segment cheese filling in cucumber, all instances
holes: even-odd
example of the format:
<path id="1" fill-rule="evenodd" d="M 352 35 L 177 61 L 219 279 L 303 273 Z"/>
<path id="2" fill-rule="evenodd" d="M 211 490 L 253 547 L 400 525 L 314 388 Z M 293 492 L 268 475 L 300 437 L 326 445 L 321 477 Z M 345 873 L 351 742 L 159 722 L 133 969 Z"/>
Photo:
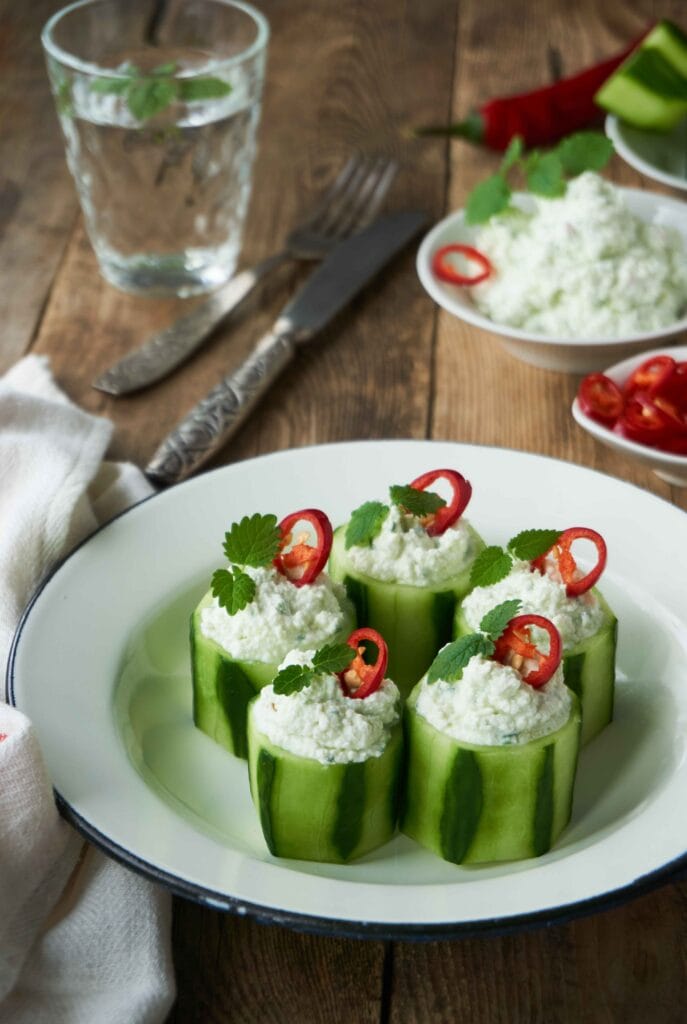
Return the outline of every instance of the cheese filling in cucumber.
<path id="1" fill-rule="evenodd" d="M 436 728 L 416 710 L 423 680 L 412 691 L 405 710 L 407 768 L 400 830 L 444 859 L 457 864 L 513 860 L 539 856 L 548 851 L 570 819 L 579 745 L 580 717 L 578 698 L 572 694 L 572 709 L 566 723 L 552 733 L 519 745 L 487 746 L 463 742 Z"/>
<path id="2" fill-rule="evenodd" d="M 602 595 L 595 588 L 593 592 L 603 611 L 601 624 L 594 634 L 572 646 L 564 647 L 562 660 L 564 680 L 569 689 L 579 698 L 582 718 L 581 745 L 586 745 L 610 723 L 613 717 L 617 631 L 617 619 Z M 463 608 L 457 610 L 454 625 L 454 637 L 460 637 L 473 631 L 466 619 Z"/>
<path id="3" fill-rule="evenodd" d="M 473 528 L 468 526 L 472 537 L 472 556 L 468 564 L 452 577 L 430 586 L 418 586 L 379 580 L 356 570 L 352 565 L 345 546 L 345 525 L 335 530 L 328 568 L 330 576 L 336 581 L 343 583 L 356 611 L 358 624 L 371 626 L 384 636 L 389 648 L 389 675 L 405 697 L 425 672 L 439 649 L 451 639 L 454 614 L 459 603 L 470 589 L 470 569 L 475 557 L 485 544 Z"/>
<path id="4" fill-rule="evenodd" d="M 245 759 L 248 755 L 246 728 L 246 716 L 249 703 L 259 690 L 271 682 L 277 672 L 279 663 L 234 658 L 218 643 L 204 634 L 201 623 L 203 610 L 213 604 L 213 596 L 209 591 L 196 608 L 191 619 L 191 659 L 193 690 L 193 713 L 195 725 L 231 753 Z M 329 639 L 344 641 L 355 625 L 355 614 L 352 606 L 345 598 L 342 604 L 342 625 Z"/>

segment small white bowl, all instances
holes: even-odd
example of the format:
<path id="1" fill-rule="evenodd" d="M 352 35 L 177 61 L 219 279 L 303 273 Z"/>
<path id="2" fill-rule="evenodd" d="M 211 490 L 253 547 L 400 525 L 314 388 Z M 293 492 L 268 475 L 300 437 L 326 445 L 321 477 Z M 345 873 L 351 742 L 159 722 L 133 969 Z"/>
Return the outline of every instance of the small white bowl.
<path id="1" fill-rule="evenodd" d="M 577 423 L 595 438 L 620 453 L 634 457 L 639 461 L 647 465 L 664 481 L 677 486 L 687 486 L 687 456 L 665 452 L 628 440 L 587 416 L 582 410 L 576 397 L 572 405 L 572 414 Z M 687 346 L 658 349 L 629 358 L 603 371 L 610 378 L 620 387 L 641 363 L 655 355 L 663 353 L 669 354 L 678 362 L 687 360 Z"/>
<path id="2" fill-rule="evenodd" d="M 474 244 L 477 229 L 465 223 L 465 212 L 461 209 L 441 220 L 425 237 L 418 251 L 416 265 L 421 283 L 432 298 L 447 311 L 467 322 L 504 338 L 504 347 L 517 358 L 541 368 L 562 372 L 585 373 L 600 370 L 615 359 L 648 349 L 653 345 L 687 330 L 687 314 L 672 324 L 658 330 L 623 337 L 574 339 L 538 334 L 495 322 L 477 310 L 471 299 L 469 289 L 439 281 L 432 272 L 432 259 L 436 250 L 449 243 Z M 634 189 L 620 188 L 630 212 L 651 223 L 659 212 L 664 223 L 668 223 L 682 235 L 687 251 L 687 203 L 650 192 Z M 519 193 L 514 198 L 524 208 L 533 208 L 531 195 Z"/>
<path id="3" fill-rule="evenodd" d="M 687 119 L 683 120 L 673 131 L 665 133 L 653 132 L 637 128 L 622 122 L 613 115 L 609 115 L 605 122 L 605 131 L 617 152 L 625 162 L 646 176 L 663 184 L 682 190 L 687 190 Z"/>

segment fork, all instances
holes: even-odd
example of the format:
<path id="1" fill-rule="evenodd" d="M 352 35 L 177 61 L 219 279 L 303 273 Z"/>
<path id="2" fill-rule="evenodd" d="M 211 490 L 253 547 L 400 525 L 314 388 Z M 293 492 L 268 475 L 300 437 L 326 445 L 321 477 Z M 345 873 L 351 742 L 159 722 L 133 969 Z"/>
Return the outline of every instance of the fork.
<path id="1" fill-rule="evenodd" d="M 307 217 L 290 231 L 281 250 L 252 267 L 241 272 L 201 304 L 163 330 L 153 335 L 139 348 L 108 369 L 93 382 L 93 387 L 113 395 L 129 394 L 162 379 L 188 358 L 219 325 L 253 290 L 269 274 L 289 260 L 319 261 L 341 240 L 368 225 L 379 210 L 398 169 L 396 161 L 385 157 L 361 155 L 349 159 L 337 177 Z"/>

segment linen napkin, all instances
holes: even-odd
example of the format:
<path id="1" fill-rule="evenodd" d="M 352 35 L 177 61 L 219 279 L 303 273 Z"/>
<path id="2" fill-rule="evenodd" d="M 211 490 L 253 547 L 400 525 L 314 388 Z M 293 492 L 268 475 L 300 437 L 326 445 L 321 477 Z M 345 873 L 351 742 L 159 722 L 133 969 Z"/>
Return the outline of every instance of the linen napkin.
<path id="1" fill-rule="evenodd" d="M 0 701 L 0 1024 L 157 1024 L 165 1019 L 175 995 L 170 946 L 171 906 L 170 895 L 99 853 L 59 817 L 36 735 L 26 715 Z M 102 522 L 152 492 L 149 485 L 136 466 L 103 462 L 113 425 L 73 406 L 55 384 L 45 358 L 29 355 L 0 380 L 0 667 L 3 677 L 10 643 L 22 610 L 46 571 Z"/>

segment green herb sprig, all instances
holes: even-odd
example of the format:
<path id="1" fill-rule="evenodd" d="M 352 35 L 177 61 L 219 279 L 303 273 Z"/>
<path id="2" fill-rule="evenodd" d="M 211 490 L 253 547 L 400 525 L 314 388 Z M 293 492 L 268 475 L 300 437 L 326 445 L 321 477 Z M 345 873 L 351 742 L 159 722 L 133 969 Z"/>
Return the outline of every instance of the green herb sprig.
<path id="1" fill-rule="evenodd" d="M 254 580 L 242 570 L 247 566 L 260 567 L 271 564 L 279 551 L 281 539 L 276 516 L 271 514 L 263 515 L 257 513 L 252 516 L 246 516 L 234 523 L 225 535 L 223 547 L 225 555 L 231 564 L 230 569 L 218 569 L 213 574 L 211 584 L 212 593 L 229 615 L 234 615 L 253 601 L 256 589 Z"/>
<path id="2" fill-rule="evenodd" d="M 510 599 L 503 602 L 485 614 L 480 623 L 479 631 L 465 635 L 447 645 L 437 654 L 428 671 L 427 682 L 431 685 L 440 679 L 449 682 L 458 681 L 462 676 L 463 670 L 474 656 L 479 655 L 489 657 L 494 653 L 496 642 L 521 606 L 520 599 Z"/>
<path id="3" fill-rule="evenodd" d="M 537 195 L 554 198 L 564 195 L 567 187 L 567 180 L 588 170 L 599 171 L 606 165 L 614 150 L 613 145 L 607 137 L 600 132 L 586 131 L 573 134 L 562 140 L 554 149 L 546 151 L 535 149 L 525 153 L 522 138 L 518 135 L 512 139 L 505 153 L 498 171 L 477 185 L 467 197 L 465 220 L 469 224 L 483 224 L 496 214 L 511 210 L 512 187 L 514 176 L 523 179 L 527 189 Z"/>
<path id="4" fill-rule="evenodd" d="M 508 575 L 512 568 L 514 558 L 526 561 L 531 561 L 542 556 L 557 543 L 562 531 L 553 529 L 529 529 L 521 532 L 511 539 L 505 548 L 493 545 L 482 550 L 472 565 L 470 577 L 470 587 L 481 587 L 493 585 Z"/>
<path id="5" fill-rule="evenodd" d="M 299 665 L 290 665 L 279 671 L 273 682 L 273 689 L 275 694 L 290 695 L 300 691 L 311 684 L 319 675 L 334 674 L 344 671 L 349 666 L 356 655 L 356 651 L 346 643 L 336 643 L 324 646 L 315 652 L 311 664 Z"/>
<path id="6" fill-rule="evenodd" d="M 345 548 L 348 549 L 353 546 L 369 546 L 379 533 L 390 511 L 390 506 L 378 501 L 368 501 L 356 509 L 352 514 L 347 527 L 345 537 Z M 433 514 L 446 505 L 445 500 L 435 492 L 414 488 L 408 485 L 392 485 L 389 489 L 390 501 L 406 514 L 419 518 Z"/>
<path id="7" fill-rule="evenodd" d="M 90 88 L 95 93 L 122 95 L 131 113 L 137 120 L 145 121 L 160 113 L 175 101 L 188 102 L 224 97 L 232 91 L 232 86 L 227 82 L 216 77 L 188 78 L 173 77 L 178 68 L 174 61 L 157 66 L 148 72 L 143 72 L 133 64 L 127 65 L 117 77 L 95 80 Z"/>

